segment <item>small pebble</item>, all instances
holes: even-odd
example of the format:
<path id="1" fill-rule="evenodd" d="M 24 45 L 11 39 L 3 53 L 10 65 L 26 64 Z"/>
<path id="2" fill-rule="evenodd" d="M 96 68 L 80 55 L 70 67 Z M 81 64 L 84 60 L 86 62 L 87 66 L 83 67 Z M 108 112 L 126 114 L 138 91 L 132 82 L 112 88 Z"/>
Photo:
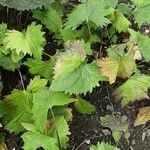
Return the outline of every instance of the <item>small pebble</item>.
<path id="1" fill-rule="evenodd" d="M 90 144 L 90 140 L 86 140 L 85 143 L 89 145 Z"/>
<path id="2" fill-rule="evenodd" d="M 102 132 L 103 132 L 105 136 L 110 135 L 111 135 L 111 132 L 107 129 L 103 129 Z"/>
<path id="3" fill-rule="evenodd" d="M 123 123 L 123 122 L 127 121 L 128 117 L 125 115 L 124 114 L 121 118 L 121 122 Z"/>
<path id="4" fill-rule="evenodd" d="M 135 140 L 132 140 L 132 145 L 135 145 L 136 144 Z"/>
<path id="5" fill-rule="evenodd" d="M 106 108 L 108 111 L 113 111 L 113 106 L 109 105 L 107 105 Z"/>
<path id="6" fill-rule="evenodd" d="M 142 135 L 142 143 L 144 141 L 146 136 L 147 132 L 143 132 Z"/>
<path id="7" fill-rule="evenodd" d="M 145 31 L 146 35 L 147 34 L 150 32 L 147 28 Z"/>
<path id="8" fill-rule="evenodd" d="M 150 129 L 147 129 L 147 136 L 150 137 Z"/>
<path id="9" fill-rule="evenodd" d="M 127 139 L 129 139 L 131 135 L 130 132 L 126 132 L 128 133 L 125 133 L 124 137 Z"/>

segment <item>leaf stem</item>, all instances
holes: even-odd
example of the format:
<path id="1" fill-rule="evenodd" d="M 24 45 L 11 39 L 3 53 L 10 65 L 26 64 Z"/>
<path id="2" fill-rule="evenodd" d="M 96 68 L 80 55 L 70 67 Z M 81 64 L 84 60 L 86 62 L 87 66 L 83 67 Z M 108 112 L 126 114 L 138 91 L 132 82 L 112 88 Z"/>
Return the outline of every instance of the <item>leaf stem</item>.
<path id="1" fill-rule="evenodd" d="M 20 70 L 18 69 L 17 69 L 19 73 L 20 78 L 23 90 L 25 91 L 25 86 L 23 80 L 23 78 Z"/>
<path id="2" fill-rule="evenodd" d="M 43 52 L 43 54 L 49 57 L 50 59 L 51 57 L 51 55 L 50 55 L 45 52 Z"/>
<path id="3" fill-rule="evenodd" d="M 89 34 L 90 38 L 90 41 L 92 41 L 92 34 L 90 28 L 90 26 L 88 20 L 86 22 Z"/>
<path id="4" fill-rule="evenodd" d="M 62 150 L 60 139 L 58 130 L 55 118 L 52 108 L 50 108 L 53 120 L 54 120 L 55 127 L 56 131 L 57 137 L 59 148 L 61 150 Z"/>

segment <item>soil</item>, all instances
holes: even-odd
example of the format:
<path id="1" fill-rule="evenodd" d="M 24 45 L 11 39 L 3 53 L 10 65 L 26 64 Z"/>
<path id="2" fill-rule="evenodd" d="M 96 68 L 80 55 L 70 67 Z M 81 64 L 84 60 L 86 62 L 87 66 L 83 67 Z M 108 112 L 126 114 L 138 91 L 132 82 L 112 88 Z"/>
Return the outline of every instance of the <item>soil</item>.
<path id="1" fill-rule="evenodd" d="M 136 117 L 138 112 L 138 108 L 146 106 L 150 106 L 150 101 L 146 100 L 138 101 L 123 108 L 121 108 L 120 102 L 116 102 L 114 97 L 112 96 L 113 91 L 123 82 L 118 80 L 116 84 L 111 86 L 106 82 L 100 83 L 100 87 L 95 88 L 92 93 L 88 93 L 83 97 L 94 105 L 95 105 L 97 110 L 94 114 L 90 115 L 82 115 L 75 111 L 73 111 L 73 120 L 70 124 L 70 140 L 68 144 L 68 150 L 89 150 L 90 146 L 99 142 L 104 141 L 110 143 L 119 147 L 123 150 L 150 150 L 150 124 L 149 122 L 143 125 L 136 127 L 134 125 L 134 121 Z M 6 71 L 0 68 L 0 79 L 3 83 L 3 87 L 2 96 L 10 94 L 14 88 L 21 89 L 20 79 L 18 71 L 12 72 Z M 125 118 L 129 123 L 129 129 L 127 133 L 122 135 L 121 140 L 116 144 L 112 135 L 112 130 L 111 126 L 118 122 L 120 118 Z M 14 150 L 21 150 L 23 143 L 22 139 L 20 137 L 21 134 L 17 135 L 8 133 L 7 131 L 0 127 L 0 132 L 7 136 L 5 142 L 7 146 L 8 150 L 16 149 Z M 62 46 L 58 46 L 52 39 L 52 34 L 46 33 L 47 41 L 48 41 L 45 47 L 46 51 L 45 52 L 51 55 L 55 54 L 56 49 L 58 49 Z M 30 22 L 31 22 L 29 13 L 25 12 L 25 13 L 22 17 L 23 19 L 19 20 L 19 24 L 13 21 L 13 24 L 9 25 L 12 28 L 23 28 Z M 100 117 L 108 114 L 113 114 L 114 118 L 109 124 L 105 125 L 100 122 Z M 150 64 L 143 62 L 138 62 L 139 66 L 143 73 L 150 75 Z M 21 70 L 25 84 L 27 85 L 31 77 L 29 73 L 27 68 L 23 67 L 22 66 Z M 1 17 L 1 22 L 7 22 L 6 19 L 9 20 L 13 14 L 17 14 L 18 19 L 20 16 L 18 12 L 13 10 L 10 15 L 6 15 Z M 77 1 L 75 0 L 70 2 L 70 5 L 65 9 L 67 10 Z M 144 26 L 142 29 L 143 32 L 149 28 L 149 26 Z M 42 58 L 47 59 L 47 57 L 45 56 Z M 6 8 L 4 11 L 6 12 Z"/>
<path id="2" fill-rule="evenodd" d="M 134 127 L 134 121 L 136 117 L 138 108 L 139 108 L 150 105 L 150 101 L 148 100 L 144 100 L 137 102 L 122 109 L 121 110 L 121 106 L 119 102 L 115 102 L 114 98 L 111 95 L 113 91 L 116 88 L 112 87 L 111 87 L 107 84 L 102 84 L 100 88 L 96 88 L 92 93 L 87 95 L 86 97 L 90 102 L 96 106 L 97 110 L 93 115 L 87 116 L 76 113 L 75 114 L 73 118 L 73 122 L 71 122 L 70 126 L 71 130 L 70 143 L 68 150 L 89 150 L 90 145 L 96 144 L 99 140 L 99 142 L 104 141 L 115 145 L 121 148 L 121 150 L 149 150 L 150 148 L 150 134 L 149 136 L 150 128 L 150 124 L 148 123 L 145 125 L 138 127 Z M 129 128 L 128 132 L 124 135 L 122 137 L 119 143 L 115 144 L 115 142 L 113 138 L 111 130 L 108 126 L 103 126 L 101 122 L 100 121 L 100 117 L 109 114 L 113 114 L 111 113 L 116 114 L 116 118 L 115 120 L 120 117 L 126 117 L 128 122 L 129 122 Z M 142 137 L 145 133 L 147 135 L 146 136 L 142 142 Z M 117 126 L 117 122 L 112 122 L 115 126 L 115 123 Z"/>

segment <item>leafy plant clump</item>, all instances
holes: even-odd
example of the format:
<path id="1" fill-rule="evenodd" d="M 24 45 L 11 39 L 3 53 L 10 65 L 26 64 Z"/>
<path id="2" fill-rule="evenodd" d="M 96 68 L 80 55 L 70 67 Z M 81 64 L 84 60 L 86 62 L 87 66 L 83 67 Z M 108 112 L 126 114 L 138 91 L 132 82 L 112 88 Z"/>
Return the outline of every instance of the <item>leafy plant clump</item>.
<path id="1" fill-rule="evenodd" d="M 48 0 L 36 1 L 21 1 L 14 0 L 10 1 L 4 0 L 0 0 L 1 5 L 21 10 L 26 10 L 33 9 L 29 11 L 32 15 L 31 19 L 32 23 L 22 30 L 18 29 L 9 29 L 7 23 L 0 23 L 0 67 L 6 70 L 13 72 L 18 71 L 22 88 L 15 89 L 8 95 L 2 95 L 0 103 L 0 115 L 2 127 L 11 133 L 22 133 L 21 137 L 24 142 L 23 149 L 28 150 L 35 150 L 41 147 L 47 150 L 58 150 L 67 149 L 67 145 L 70 133 L 69 128 L 69 122 L 72 121 L 72 109 L 76 109 L 76 111 L 85 115 L 90 114 L 96 111 L 96 107 L 86 100 L 83 96 L 92 91 L 96 87 L 100 87 L 102 83 L 108 81 L 110 85 L 114 84 L 121 79 L 121 85 L 116 84 L 117 89 L 112 93 L 116 100 L 120 100 L 123 107 L 136 100 L 149 99 L 148 92 L 150 85 L 150 78 L 149 74 L 145 74 L 139 68 L 138 62 L 144 61 L 149 64 L 150 58 L 150 38 L 146 35 L 140 32 L 140 28 L 144 23 L 150 24 L 150 15 L 147 13 L 150 8 L 150 3 L 146 0 L 131 0 L 129 4 L 117 2 L 119 0 L 112 0 L 111 4 L 109 0 L 84 0 L 73 7 L 70 12 L 66 14 L 63 10 L 63 6 L 67 4 L 67 1 Z M 134 125 L 139 125 L 144 124 L 150 120 L 150 106 L 139 109 L 139 113 Z M 46 34 L 51 33 L 53 41 L 59 45 L 60 49 L 56 51 L 55 55 L 51 55 L 46 53 L 45 45 L 47 45 Z M 91 146 L 90 150 L 120 150 L 118 148 L 103 142 L 96 145 L 98 146 Z M 24 82 L 21 70 L 22 67 L 28 68 L 31 78 L 28 86 Z M 116 143 L 121 136 L 120 132 L 125 131 L 120 127 L 113 131 Z M 0 81 L 0 96 L 4 84 Z M 119 39 L 124 34 L 128 35 L 123 39 Z M 5 147 L 4 139 L 0 146 Z M 99 45 L 101 49 L 95 48 L 95 45 Z M 44 57 L 45 55 L 49 57 L 48 59 Z M 127 131 L 127 125 L 125 127 Z"/>

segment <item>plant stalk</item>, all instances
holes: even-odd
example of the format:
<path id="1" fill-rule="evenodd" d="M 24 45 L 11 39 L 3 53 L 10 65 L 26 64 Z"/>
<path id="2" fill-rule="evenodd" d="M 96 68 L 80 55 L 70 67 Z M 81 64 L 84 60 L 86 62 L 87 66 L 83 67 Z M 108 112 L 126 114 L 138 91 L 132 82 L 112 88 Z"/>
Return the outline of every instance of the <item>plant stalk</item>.
<path id="1" fill-rule="evenodd" d="M 23 78 L 20 70 L 18 69 L 17 69 L 19 73 L 20 78 L 23 90 L 25 91 L 25 86 L 23 80 Z"/>
<path id="2" fill-rule="evenodd" d="M 60 139 L 58 130 L 55 118 L 52 108 L 50 109 L 51 111 L 52 117 L 54 121 L 56 131 L 57 137 L 59 148 L 61 150 L 62 150 Z"/>
<path id="3" fill-rule="evenodd" d="M 92 34 L 90 28 L 90 26 L 88 20 L 86 22 L 89 34 L 90 38 L 90 41 L 92 41 Z"/>

